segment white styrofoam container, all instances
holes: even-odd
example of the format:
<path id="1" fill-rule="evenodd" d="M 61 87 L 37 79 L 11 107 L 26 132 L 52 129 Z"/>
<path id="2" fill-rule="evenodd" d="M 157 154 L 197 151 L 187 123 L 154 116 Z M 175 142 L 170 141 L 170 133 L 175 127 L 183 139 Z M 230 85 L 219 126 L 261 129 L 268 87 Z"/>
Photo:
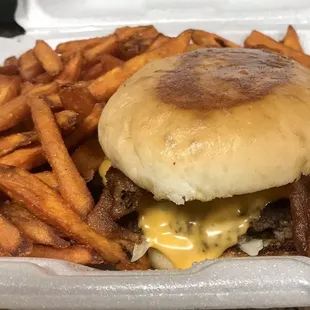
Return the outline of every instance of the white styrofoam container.
<path id="1" fill-rule="evenodd" d="M 0 308 L 21 309 L 36 309 L 44 307 L 50 309 L 206 309 L 297 307 L 310 306 L 310 259 L 302 257 L 243 258 L 211 260 L 196 264 L 191 269 L 180 271 L 158 271 L 136 272 L 101 271 L 86 267 L 56 260 L 12 258 L 0 258 Z M 240 43 L 252 29 L 260 30 L 278 39 L 282 37 L 288 24 L 293 24 L 298 31 L 305 50 L 310 53 L 310 0 L 281 1 L 259 0 L 113 0 L 106 1 L 60 0 L 25 0 L 19 2 L 16 17 L 19 24 L 27 30 L 26 35 L 11 39 L 1 39 L 0 61 L 11 55 L 18 55 L 33 46 L 36 38 L 44 39 L 54 46 L 61 41 L 109 34 L 117 27 L 124 25 L 153 24 L 161 31 L 169 35 L 175 35 L 187 28 L 197 28 L 211 31 Z"/>

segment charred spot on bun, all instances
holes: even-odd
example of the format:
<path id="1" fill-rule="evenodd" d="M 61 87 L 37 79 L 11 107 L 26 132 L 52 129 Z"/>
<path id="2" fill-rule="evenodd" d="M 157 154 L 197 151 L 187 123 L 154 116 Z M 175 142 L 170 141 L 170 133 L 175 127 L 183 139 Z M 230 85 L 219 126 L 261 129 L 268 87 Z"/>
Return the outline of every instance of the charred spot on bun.
<path id="1" fill-rule="evenodd" d="M 194 262 L 221 257 L 236 245 L 250 255 L 256 255 L 281 232 L 284 239 L 299 239 L 303 244 L 303 255 L 309 251 L 306 245 L 308 234 L 302 241 L 294 228 L 299 217 L 289 211 L 286 218 L 281 217 L 295 188 L 296 181 L 310 174 L 310 70 L 295 61 L 277 54 L 259 50 L 226 48 L 222 49 L 203 49 L 149 63 L 121 86 L 108 102 L 102 114 L 99 125 L 99 138 L 102 148 L 114 167 L 119 170 L 147 193 L 138 206 L 139 222 L 146 244 L 145 248 L 150 248 L 151 261 L 156 268 L 188 268 Z M 279 200 L 285 207 L 275 208 L 277 216 L 261 231 L 255 230 L 255 223 L 263 218 L 262 211 L 279 204 Z M 309 217 L 308 226 L 310 221 L 309 208 L 302 211 Z M 304 202 L 299 200 L 293 195 L 298 206 Z M 307 187 L 303 186 L 303 194 L 307 196 Z"/>

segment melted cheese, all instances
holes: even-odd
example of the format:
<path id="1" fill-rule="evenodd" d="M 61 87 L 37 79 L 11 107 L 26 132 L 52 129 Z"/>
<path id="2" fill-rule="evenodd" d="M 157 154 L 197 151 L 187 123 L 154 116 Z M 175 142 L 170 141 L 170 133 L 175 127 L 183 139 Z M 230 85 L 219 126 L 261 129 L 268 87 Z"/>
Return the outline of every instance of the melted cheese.
<path id="1" fill-rule="evenodd" d="M 108 171 L 111 167 L 112 165 L 109 159 L 105 158 L 107 159 L 104 159 L 99 168 L 99 173 L 102 179 L 103 179 L 103 183 L 106 185 L 107 182 L 106 175 Z"/>
<path id="2" fill-rule="evenodd" d="M 210 202 L 204 203 L 196 201 L 188 202 L 184 206 L 179 206 L 167 201 L 149 201 L 139 208 L 139 225 L 151 247 L 157 249 L 169 259 L 175 268 L 185 269 L 190 267 L 192 263 L 220 257 L 226 249 L 238 243 L 238 238 L 245 233 L 249 227 L 249 223 L 254 219 L 259 217 L 260 211 L 268 202 L 287 197 L 287 187 L 281 187 L 251 194 L 243 195 L 225 199 L 216 199 Z"/>

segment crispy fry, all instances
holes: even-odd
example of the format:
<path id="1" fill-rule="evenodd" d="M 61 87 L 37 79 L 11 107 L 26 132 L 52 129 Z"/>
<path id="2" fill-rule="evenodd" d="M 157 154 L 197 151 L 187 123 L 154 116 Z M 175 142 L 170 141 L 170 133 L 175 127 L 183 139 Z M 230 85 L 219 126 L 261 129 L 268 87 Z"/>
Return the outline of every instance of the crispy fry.
<path id="1" fill-rule="evenodd" d="M 60 56 L 63 63 L 66 63 L 67 62 L 78 53 L 80 53 L 80 51 L 78 50 L 68 50 L 70 51 L 66 51 Z"/>
<path id="2" fill-rule="evenodd" d="M 14 256 L 17 256 L 26 254 L 30 252 L 31 250 L 32 244 L 20 234 L 19 230 L 1 215 L 0 216 L 0 249 Z"/>
<path id="3" fill-rule="evenodd" d="M 96 103 L 91 113 L 79 124 L 74 132 L 65 139 L 65 143 L 69 150 L 75 147 L 79 144 L 83 142 L 88 138 L 92 136 L 97 130 L 97 128 L 102 110 L 103 109 L 103 105 L 99 103 Z"/>
<path id="4" fill-rule="evenodd" d="M 75 86 L 71 86 L 65 87 L 59 92 L 59 96 L 63 105 L 64 108 L 67 109 L 75 111 L 79 114 L 79 119 L 80 121 L 89 115 L 92 111 L 96 102 L 94 97 L 90 94 L 89 90 L 85 87 L 78 87 L 74 85 Z"/>
<path id="5" fill-rule="evenodd" d="M 252 33 L 248 36 L 244 42 L 244 46 L 248 48 L 253 48 L 270 50 L 278 53 L 282 55 L 287 56 L 295 60 L 305 66 L 309 68 L 310 68 L 310 56 L 295 50 L 284 45 L 261 33 L 257 31 L 252 31 Z"/>
<path id="6" fill-rule="evenodd" d="M 19 149 L 5 156 L 1 157 L 0 158 L 0 164 L 3 164 L 23 168 L 27 170 L 31 170 L 33 168 L 38 167 L 45 163 L 46 161 L 43 155 L 43 151 L 41 146 L 39 145 L 34 145 L 36 146 L 32 146 L 24 148 Z"/>
<path id="7" fill-rule="evenodd" d="M 71 156 L 73 161 L 81 175 L 87 183 L 93 179 L 95 173 L 98 169 L 104 158 L 104 154 L 98 140 L 98 136 L 94 138 L 87 141 L 78 148 Z"/>
<path id="8" fill-rule="evenodd" d="M 129 263 L 129 258 L 127 258 L 121 247 L 118 243 L 109 240 L 92 229 L 73 211 L 58 194 L 34 176 L 24 170 L 13 167 L 5 166 L 0 166 L 0 188 L 9 196 L 13 199 L 22 202 L 29 211 L 76 241 L 91 247 L 102 256 L 105 261 L 115 264 L 120 269 L 148 269 L 149 267 L 145 262 L 140 260 L 135 263 Z"/>
<path id="9" fill-rule="evenodd" d="M 29 239 L 33 241 L 33 243 L 38 244 L 50 245 L 56 248 L 64 248 L 70 245 L 69 242 L 59 237 L 54 229 L 39 219 L 31 213 L 21 205 L 16 203 L 11 202 L 3 205 L 0 209 L 1 214 L 9 220 L 16 227 Z"/>
<path id="10" fill-rule="evenodd" d="M 13 127 L 18 124 L 24 119 L 26 118 L 29 112 L 29 109 L 26 103 L 26 98 L 23 96 L 19 96 L 2 105 L 0 111 L 0 132 L 8 129 Z"/>
<path id="11" fill-rule="evenodd" d="M 158 48 L 162 45 L 166 43 L 170 40 L 173 39 L 169 37 L 162 34 L 159 34 L 152 44 L 149 46 L 148 51 L 151 51 Z"/>
<path id="12" fill-rule="evenodd" d="M 29 113 L 29 108 L 27 104 L 25 96 L 19 96 L 6 103 L 1 107 L 0 112 L 0 132 L 13 127 L 18 124 L 23 120 L 26 119 Z M 35 86 L 25 93 L 29 96 L 42 96 L 51 94 L 57 92 L 58 88 L 58 84 L 55 82 L 51 82 L 53 83 L 43 85 L 39 85 Z"/>
<path id="13" fill-rule="evenodd" d="M 99 58 L 100 62 L 96 64 L 88 69 L 83 73 L 82 78 L 84 80 L 92 80 L 97 78 L 101 75 L 104 74 L 109 71 L 118 66 L 120 66 L 124 64 L 125 63 L 121 60 L 111 55 L 100 55 Z"/>
<path id="14" fill-rule="evenodd" d="M 32 98 L 29 102 L 33 121 L 37 132 L 38 132 L 45 155 L 55 174 L 59 187 L 59 191 L 70 206 L 83 218 L 86 216 L 93 207 L 94 203 L 91 195 L 83 179 L 72 161 L 67 149 L 61 136 L 51 110 L 43 100 L 38 98 Z"/>
<path id="15" fill-rule="evenodd" d="M 222 47 L 239 48 L 240 46 L 219 36 L 215 34 L 200 30 L 193 30 L 192 33 L 192 39 L 195 44 L 200 45 L 206 47 Z"/>
<path id="16" fill-rule="evenodd" d="M 174 55 L 181 53 L 185 51 L 189 43 L 190 39 L 190 32 L 184 32 L 176 38 L 172 39 L 158 48 L 154 50 L 140 55 L 133 58 L 126 62 L 123 66 L 115 68 L 98 78 L 88 87 L 90 91 L 96 99 L 106 101 L 114 94 L 117 89 L 124 81 L 130 77 L 142 67 L 150 61 L 159 59 Z"/>
<path id="17" fill-rule="evenodd" d="M 66 136 L 67 135 L 73 131 L 76 127 L 77 122 L 78 118 L 78 113 L 74 112 L 76 111 L 66 110 L 64 110 L 59 112 L 54 115 L 55 117 L 56 122 L 61 131 L 62 135 Z"/>
<path id="18" fill-rule="evenodd" d="M 19 71 L 17 66 L 13 65 L 6 65 L 4 66 L 0 66 L 0 74 L 2 75 L 13 76 L 19 74 Z"/>
<path id="19" fill-rule="evenodd" d="M 40 84 L 35 86 L 26 93 L 29 96 L 43 96 L 52 94 L 57 92 L 59 87 L 58 83 L 54 82 L 50 82 L 52 83 L 44 84 Z"/>
<path id="20" fill-rule="evenodd" d="M 37 136 L 36 132 L 32 131 L 28 131 L 30 132 L 26 132 L 18 133 L 14 134 L 0 138 L 0 157 L 10 153 L 17 149 L 21 147 L 26 146 L 37 140 Z"/>
<path id="21" fill-rule="evenodd" d="M 56 249 L 52 247 L 39 245 L 34 245 L 32 252 L 27 257 L 34 257 L 54 259 L 58 259 L 68 261 L 73 263 L 90 265 L 91 264 L 100 264 L 105 261 L 100 257 L 87 248 L 86 247 L 77 245 L 62 249 Z"/>
<path id="22" fill-rule="evenodd" d="M 13 65 L 17 67 L 18 65 L 18 61 L 16 57 L 15 56 L 11 56 L 7 58 L 6 58 L 4 62 L 4 66 L 11 65 Z"/>
<path id="23" fill-rule="evenodd" d="M 36 84 L 44 84 L 51 83 L 54 79 L 54 77 L 47 72 L 45 72 L 39 75 L 34 79 Z"/>
<path id="24" fill-rule="evenodd" d="M 29 82 L 25 82 L 21 84 L 21 94 L 25 94 L 30 91 L 30 90 L 36 86 L 35 84 Z"/>
<path id="25" fill-rule="evenodd" d="M 23 168 L 27 170 L 31 170 L 31 169 L 39 166 L 45 163 L 46 161 L 43 155 L 43 151 L 41 145 L 36 145 L 25 148 L 16 150 L 10 154 L 7 155 L 0 158 L 0 164 L 3 164 L 15 166 Z M 72 111 L 65 110 L 55 114 L 55 117 L 57 124 L 65 135 L 69 133 L 74 130 L 77 120 L 77 116 L 76 112 Z"/>
<path id="26" fill-rule="evenodd" d="M 20 56 L 18 60 L 18 66 L 21 77 L 26 81 L 30 81 L 30 82 L 39 75 L 44 72 L 44 70 L 41 64 L 35 56 L 32 49 L 31 49 Z"/>
<path id="27" fill-rule="evenodd" d="M 127 60 L 141 54 L 146 51 L 158 36 L 158 32 L 154 26 L 145 26 L 144 28 L 138 29 L 128 37 L 128 36 L 124 37 L 124 35 L 122 40 L 118 39 L 119 51 L 119 55 L 121 59 Z"/>
<path id="28" fill-rule="evenodd" d="M 155 31 L 157 31 L 155 27 L 152 25 L 146 25 L 142 26 L 137 26 L 131 27 L 127 26 L 115 29 L 115 35 L 117 36 L 117 40 L 119 41 L 123 41 L 138 33 L 140 33 L 147 30 L 148 29 L 155 29 Z"/>
<path id="29" fill-rule="evenodd" d="M 289 25 L 287 29 L 287 31 L 284 37 L 280 42 L 281 43 L 288 47 L 300 52 L 303 52 L 303 49 L 300 43 L 298 35 L 296 31 L 292 25 Z"/>
<path id="30" fill-rule="evenodd" d="M 96 60 L 99 55 L 104 54 L 112 54 L 116 52 L 118 46 L 117 43 L 116 36 L 113 34 L 108 36 L 100 43 L 99 44 L 87 49 L 83 52 L 83 56 L 86 61 L 91 62 Z"/>
<path id="31" fill-rule="evenodd" d="M 7 252 L 2 249 L 0 249 L 0 257 L 12 257 L 12 255 L 11 254 Z"/>
<path id="32" fill-rule="evenodd" d="M 15 97 L 19 95 L 21 88 L 21 81 L 19 77 L 11 77 L 3 75 L 0 75 L 0 106 L 9 101 Z"/>
<path id="33" fill-rule="evenodd" d="M 41 40 L 37 40 L 35 46 L 33 50 L 35 55 L 44 68 L 49 74 L 53 76 L 58 74 L 62 69 L 62 63 L 60 58 L 57 54 L 45 41 Z"/>
<path id="34" fill-rule="evenodd" d="M 118 66 L 120 66 L 124 64 L 125 62 L 111 55 L 102 55 L 98 57 L 102 66 L 103 72 L 103 74 L 109 71 Z"/>
<path id="35" fill-rule="evenodd" d="M 60 54 L 66 53 L 67 52 L 71 52 L 80 51 L 87 48 L 90 48 L 102 42 L 105 38 L 100 37 L 96 37 L 94 38 L 79 40 L 70 41 L 58 44 L 56 48 L 56 52 Z"/>
<path id="36" fill-rule="evenodd" d="M 89 68 L 88 68 L 83 72 L 82 76 L 82 80 L 89 81 L 87 80 L 92 80 L 97 78 L 106 72 L 103 71 L 103 69 L 102 64 L 99 62 Z"/>
<path id="37" fill-rule="evenodd" d="M 50 171 L 45 171 L 34 174 L 34 175 L 50 187 L 56 191 L 58 191 L 59 190 L 59 186 L 56 179 L 55 175 Z"/>
<path id="38" fill-rule="evenodd" d="M 82 65 L 82 58 L 80 54 L 81 53 L 76 53 L 65 65 L 64 63 L 63 69 L 58 76 L 55 77 L 55 81 L 59 83 L 65 83 L 74 82 L 78 81 L 79 78 L 81 73 Z"/>
<path id="39" fill-rule="evenodd" d="M 46 102 L 53 111 L 55 111 L 63 109 L 63 105 L 61 100 L 59 94 L 55 93 L 53 94 L 51 94 L 44 97 L 45 102 Z"/>
<path id="40" fill-rule="evenodd" d="M 197 50 L 203 48 L 204 48 L 206 47 L 194 44 L 189 44 L 188 48 L 187 48 L 186 52 L 189 52 Z"/>

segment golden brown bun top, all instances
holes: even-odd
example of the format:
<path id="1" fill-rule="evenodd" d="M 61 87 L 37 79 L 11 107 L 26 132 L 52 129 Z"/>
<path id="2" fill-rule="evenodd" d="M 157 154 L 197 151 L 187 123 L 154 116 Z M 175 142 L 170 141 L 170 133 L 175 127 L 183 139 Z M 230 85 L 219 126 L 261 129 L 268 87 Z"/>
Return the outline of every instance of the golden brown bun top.
<path id="1" fill-rule="evenodd" d="M 299 178 L 301 174 L 310 174 L 310 70 L 294 61 L 279 55 L 257 50 L 224 48 L 226 49 L 203 49 L 149 63 L 121 86 L 108 102 L 102 114 L 99 126 L 99 139 L 105 153 L 114 165 L 141 187 L 153 193 L 156 199 L 168 199 L 178 204 L 191 200 L 207 201 L 218 198 L 253 192 L 290 183 Z"/>
<path id="2" fill-rule="evenodd" d="M 271 93 L 275 87 L 287 84 L 292 79 L 294 74 L 292 61 L 279 55 L 260 51 L 261 50 L 235 49 L 224 48 L 222 49 L 205 49 L 181 55 L 178 60 L 176 67 L 164 73 L 159 79 L 156 89 L 156 94 L 162 102 L 175 105 L 177 107 L 187 109 L 197 109 L 205 110 L 229 108 L 251 101 L 257 100 Z"/>

